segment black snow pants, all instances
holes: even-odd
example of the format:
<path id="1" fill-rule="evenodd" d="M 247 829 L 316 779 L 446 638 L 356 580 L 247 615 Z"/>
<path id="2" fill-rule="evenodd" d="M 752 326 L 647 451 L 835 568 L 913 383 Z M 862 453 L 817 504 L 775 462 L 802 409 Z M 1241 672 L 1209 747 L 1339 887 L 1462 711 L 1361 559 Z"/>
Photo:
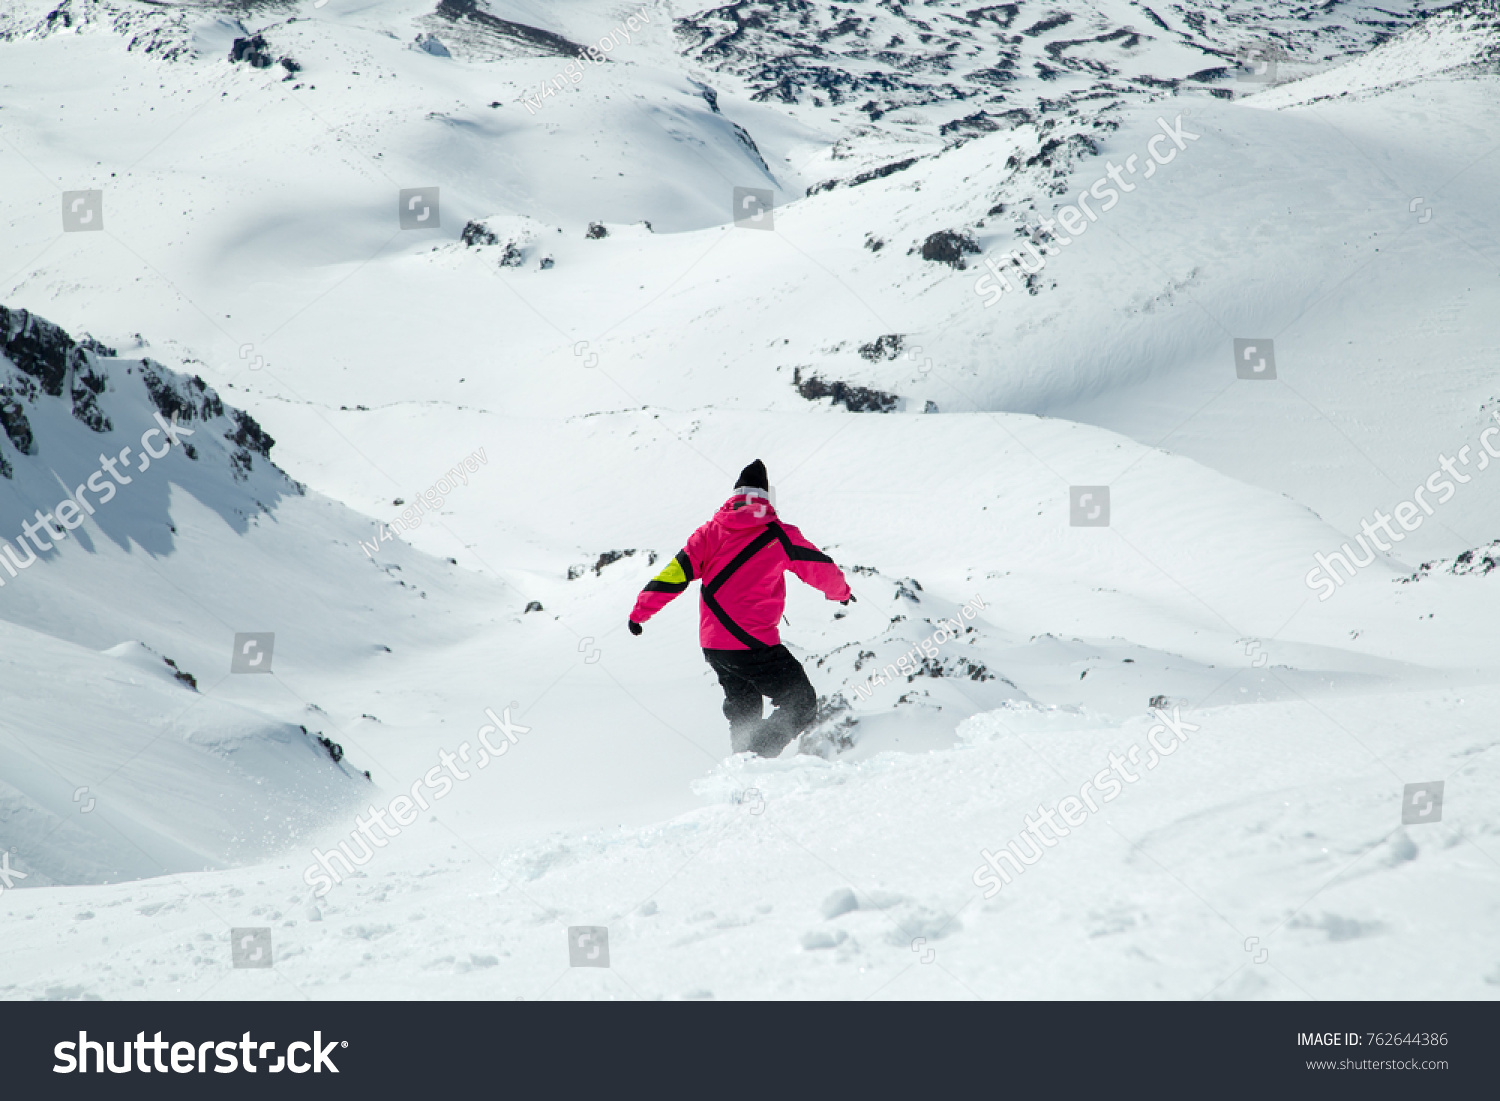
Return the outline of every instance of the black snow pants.
<path id="1" fill-rule="evenodd" d="M 743 650 L 704 649 L 704 654 L 725 692 L 724 713 L 730 724 L 732 752 L 752 751 L 762 756 L 773 757 L 812 723 L 816 713 L 816 694 L 803 668 L 782 644 L 772 647 Z M 769 697 L 775 709 L 769 717 L 763 718 L 763 697 Z"/>

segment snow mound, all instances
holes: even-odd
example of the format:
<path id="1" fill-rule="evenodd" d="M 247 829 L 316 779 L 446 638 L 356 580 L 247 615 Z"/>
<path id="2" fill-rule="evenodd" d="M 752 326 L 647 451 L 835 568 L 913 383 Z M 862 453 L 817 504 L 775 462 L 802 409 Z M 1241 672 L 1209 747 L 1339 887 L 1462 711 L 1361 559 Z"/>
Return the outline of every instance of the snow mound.
<path id="1" fill-rule="evenodd" d="M 0 822 L 12 851 L 11 864 L 25 874 L 15 887 L 108 882 L 239 865 L 274 855 L 334 814 L 347 812 L 370 785 L 364 776 L 333 757 L 336 748 L 301 727 L 274 720 L 251 709 L 199 694 L 157 655 L 138 642 L 123 643 L 101 654 L 0 621 L 0 676 L 7 685 L 25 685 L 24 693 L 7 694 L 0 730 Z"/>
<path id="2" fill-rule="evenodd" d="M 960 723 L 956 733 L 961 742 L 972 745 L 983 744 L 1015 735 L 1049 734 L 1101 729 L 1120 725 L 1117 721 L 1085 707 L 1066 705 L 1040 705 L 1026 701 L 1011 701 L 994 710 L 977 714 Z"/>

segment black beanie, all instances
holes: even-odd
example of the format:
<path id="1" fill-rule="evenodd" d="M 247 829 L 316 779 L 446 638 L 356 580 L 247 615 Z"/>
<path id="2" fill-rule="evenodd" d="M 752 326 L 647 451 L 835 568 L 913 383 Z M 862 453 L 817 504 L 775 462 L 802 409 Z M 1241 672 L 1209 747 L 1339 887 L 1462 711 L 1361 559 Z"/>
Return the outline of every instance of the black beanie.
<path id="1" fill-rule="evenodd" d="M 758 458 L 742 470 L 735 485 L 734 489 L 752 488 L 764 491 L 769 491 L 767 474 L 764 464 Z"/>

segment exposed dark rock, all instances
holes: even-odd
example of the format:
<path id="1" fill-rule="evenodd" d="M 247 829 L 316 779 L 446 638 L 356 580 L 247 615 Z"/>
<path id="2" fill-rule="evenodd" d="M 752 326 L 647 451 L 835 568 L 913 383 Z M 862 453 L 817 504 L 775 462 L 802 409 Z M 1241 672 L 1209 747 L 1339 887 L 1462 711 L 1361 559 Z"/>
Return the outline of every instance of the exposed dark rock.
<path id="1" fill-rule="evenodd" d="M 32 455 L 36 453 L 35 439 L 29 421 L 26 416 L 23 398 L 13 386 L 0 386 L 0 424 L 4 429 L 6 435 L 19 452 L 24 455 Z M 8 466 L 5 475 L 10 476 Z"/>
<path id="2" fill-rule="evenodd" d="M 833 189 L 840 186 L 858 186 L 903 171 L 916 163 L 919 158 L 911 157 L 874 168 L 858 174 L 846 182 L 835 179 L 826 180 L 808 187 L 806 194 L 810 195 Z"/>
<path id="3" fill-rule="evenodd" d="M 743 127 L 736 123 L 730 122 L 731 127 L 736 137 L 769 177 L 770 170 L 751 135 Z"/>
<path id="4" fill-rule="evenodd" d="M 65 397 L 70 401 L 72 415 L 94 432 L 105 433 L 114 429 L 100 402 L 109 389 L 108 375 L 99 357 L 117 358 L 114 350 L 88 337 L 77 343 L 58 326 L 22 311 L 0 307 L 0 353 L 18 369 L 0 387 L 0 427 L 22 455 L 37 454 L 37 443 L 25 407 L 44 396 Z M 199 376 L 184 377 L 145 357 L 136 367 L 126 366 L 126 374 L 138 373 L 151 403 L 164 418 L 183 422 L 204 421 L 225 416 L 226 410 L 222 402 Z M 236 477 L 243 478 L 251 467 L 252 452 L 267 457 L 274 442 L 244 411 L 230 410 L 234 428 L 224 434 L 237 448 L 229 462 Z M 191 461 L 199 456 L 191 441 L 183 440 L 183 451 Z M 0 469 L 1 476 L 9 469 L 8 460 Z"/>
<path id="5" fill-rule="evenodd" d="M 1161 29 L 1170 33 L 1171 29 L 1151 8 L 1141 5 L 1141 10 Z"/>
<path id="6" fill-rule="evenodd" d="M 0 353 L 11 360 L 19 370 L 36 379 L 44 393 L 56 397 L 62 394 L 64 381 L 70 367 L 85 363 L 77 344 L 62 329 L 23 310 L 9 310 L 0 305 Z"/>
<path id="7" fill-rule="evenodd" d="M 857 175 L 849 181 L 849 186 L 857 186 L 878 179 L 884 178 L 898 172 L 903 171 L 916 163 L 918 158 L 911 157 L 874 168 Z"/>
<path id="8" fill-rule="evenodd" d="M 593 240 L 602 239 L 608 237 L 608 230 L 601 222 L 590 222 L 585 233 L 585 238 Z"/>
<path id="9" fill-rule="evenodd" d="M 1036 37 L 1048 31 L 1062 26 L 1072 21 L 1073 17 L 1070 13 L 1059 12 L 1038 22 L 1022 31 L 1021 33 L 1029 37 Z"/>
<path id="10" fill-rule="evenodd" d="M 75 387 L 72 393 L 73 399 L 73 413 L 76 418 L 97 434 L 112 431 L 112 423 L 99 407 L 97 392 L 86 387 L 82 388 Z"/>
<path id="11" fill-rule="evenodd" d="M 499 243 L 499 237 L 482 222 L 471 220 L 463 227 L 460 240 L 468 247 L 474 247 L 482 245 L 495 245 Z"/>
<path id="12" fill-rule="evenodd" d="M 983 111 L 978 112 L 949 122 L 939 127 L 939 133 L 944 136 L 959 135 L 972 135 L 1000 130 L 1000 124 Z"/>
<path id="13" fill-rule="evenodd" d="M 1007 3 L 999 5 L 988 6 L 972 10 L 967 13 L 968 21 L 977 26 L 982 22 L 989 22 L 994 24 L 998 29 L 1005 30 L 1010 28 L 1019 13 L 1020 5 L 1016 3 Z"/>
<path id="14" fill-rule="evenodd" d="M 813 374 L 803 379 L 801 366 L 794 370 L 794 385 L 799 395 L 809 400 L 819 400 L 826 397 L 831 398 L 834 405 L 842 405 L 851 412 L 869 412 L 888 413 L 900 407 L 901 399 L 896 395 L 839 381 L 828 382 Z"/>
<path id="15" fill-rule="evenodd" d="M 176 418 L 185 422 L 197 419 L 207 420 L 224 415 L 225 410 L 222 401 L 208 387 L 199 376 L 193 376 L 184 383 L 172 381 L 173 372 L 149 358 L 142 358 L 140 373 L 153 403 L 162 416 L 169 420 Z"/>
<path id="16" fill-rule="evenodd" d="M 102 358 L 116 358 L 118 354 L 117 350 L 101 342 L 85 332 L 78 340 L 78 346 Z"/>
<path id="17" fill-rule="evenodd" d="M 260 33 L 247 37 L 237 38 L 233 40 L 229 57 L 231 63 L 244 62 L 258 69 L 269 68 L 273 63 L 268 44 Z"/>
<path id="18" fill-rule="evenodd" d="M 714 114 L 720 114 L 717 92 L 710 86 L 695 80 L 689 80 L 690 84 L 697 90 Z"/>
<path id="19" fill-rule="evenodd" d="M 1125 50 L 1136 48 L 1142 40 L 1138 34 L 1126 26 L 1088 39 L 1050 41 L 1044 50 L 1053 60 L 1063 64 L 1070 64 L 1073 68 L 1091 72 L 1097 76 L 1106 78 L 1115 75 L 1115 70 L 1099 61 L 1088 58 L 1069 58 L 1064 56 L 1067 51 L 1075 47 L 1096 43 L 1117 43 Z"/>
<path id="20" fill-rule="evenodd" d="M 230 459 L 231 469 L 238 481 L 244 479 L 253 467 L 252 452 L 268 459 L 270 450 L 275 442 L 247 412 L 237 409 L 233 409 L 229 412 L 235 424 L 234 430 L 224 432 L 224 438 L 235 444 L 236 448 Z"/>
<path id="21" fill-rule="evenodd" d="M 114 350 L 88 337 L 85 343 L 75 342 L 64 330 L 23 310 L 11 311 L 0 306 L 0 352 L 28 377 L 24 383 L 19 379 L 0 390 L 0 401 L 5 405 L 0 417 L 8 436 L 24 454 L 34 454 L 34 441 L 21 402 L 35 402 L 38 390 L 50 396 L 61 396 L 71 374 L 70 394 L 74 416 L 97 433 L 111 430 L 110 422 L 98 406 L 98 397 L 105 389 L 105 377 L 94 368 L 94 357 L 101 352 L 113 356 Z"/>
<path id="22" fill-rule="evenodd" d="M 178 668 L 175 662 L 169 658 L 164 656 L 163 660 L 167 666 L 171 668 L 174 677 L 181 683 L 185 684 L 196 692 L 198 687 L 195 676 Z"/>
<path id="23" fill-rule="evenodd" d="M 593 572 L 598 576 L 604 567 L 624 558 L 633 556 L 636 552 L 634 548 L 623 550 L 612 550 L 601 554 L 593 566 Z"/>
<path id="24" fill-rule="evenodd" d="M 1477 573 L 1481 575 L 1487 574 L 1500 565 L 1500 560 L 1495 553 L 1480 554 L 1473 550 L 1466 550 L 1456 557 L 1451 571 L 1455 574 L 1464 574 Z M 1500 548 L 1492 547 L 1488 549 L 1493 552 Z"/>
<path id="25" fill-rule="evenodd" d="M 1181 81 L 1174 78 L 1165 79 L 1153 77 L 1149 75 L 1141 75 L 1130 78 L 1131 82 L 1149 88 L 1174 91 L 1181 86 Z"/>
<path id="26" fill-rule="evenodd" d="M 578 58 L 584 56 L 584 47 L 558 34 L 528 25 L 496 17 L 483 9 L 477 0 L 441 0 L 435 12 L 436 16 L 472 33 L 479 44 L 507 48 L 524 47 L 528 53 Z"/>
<path id="27" fill-rule="evenodd" d="M 343 747 L 322 734 L 313 734 L 304 726 L 300 726 L 303 733 L 311 737 L 328 752 L 331 759 L 336 763 L 342 761 L 344 754 Z"/>
<path id="28" fill-rule="evenodd" d="M 99 433 L 111 431 L 113 426 L 98 404 L 99 396 L 104 393 L 107 384 L 106 377 L 89 362 L 90 353 L 82 357 L 86 362 L 74 370 L 71 392 L 73 416 L 94 431 Z M 80 343 L 79 347 L 82 351 L 84 346 Z"/>
<path id="29" fill-rule="evenodd" d="M 1403 584 L 1422 580 L 1435 572 L 1463 576 L 1467 575 L 1484 576 L 1500 567 L 1500 539 L 1490 544 L 1461 552 L 1451 560 L 1435 560 L 1423 563 L 1410 576 L 1400 579 Z"/>
<path id="30" fill-rule="evenodd" d="M 942 230 L 930 235 L 921 245 L 921 255 L 924 260 L 947 264 L 959 270 L 965 270 L 964 256 L 979 253 L 980 249 L 976 240 L 969 234 L 951 230 Z"/>
<path id="31" fill-rule="evenodd" d="M 858 349 L 861 357 L 872 362 L 883 360 L 894 360 L 900 355 L 904 347 L 904 337 L 900 334 L 886 334 L 878 337 L 875 341 L 863 345 Z"/>
<path id="32" fill-rule="evenodd" d="M 935 659 L 924 655 L 920 664 L 907 677 L 908 683 L 921 676 L 937 678 L 952 677 L 965 677 L 977 683 L 997 679 L 997 675 L 989 671 L 985 665 L 962 656 L 955 658 L 940 657 Z"/>
<path id="33" fill-rule="evenodd" d="M 27 6 L 12 4 L 0 8 L 0 40 L 37 39 L 57 34 L 86 32 L 90 28 L 105 29 L 124 41 L 127 52 L 139 51 L 161 61 L 192 61 L 196 59 L 194 40 L 195 22 L 185 12 L 172 9 L 184 6 L 158 2 L 135 4 L 107 4 L 92 0 L 59 0 L 43 18 L 27 23 L 19 13 Z"/>

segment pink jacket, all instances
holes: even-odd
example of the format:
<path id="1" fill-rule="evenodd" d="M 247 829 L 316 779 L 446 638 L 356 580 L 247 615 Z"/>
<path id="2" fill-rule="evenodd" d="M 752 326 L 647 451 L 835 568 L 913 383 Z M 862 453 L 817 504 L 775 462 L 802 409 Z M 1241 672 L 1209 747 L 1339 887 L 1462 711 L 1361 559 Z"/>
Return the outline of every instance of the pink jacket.
<path id="1" fill-rule="evenodd" d="M 784 571 L 789 569 L 804 582 L 822 591 L 829 600 L 842 601 L 850 597 L 850 588 L 838 567 L 791 525 L 778 521 L 774 508 L 765 499 L 738 494 L 728 500 L 709 521 L 690 536 L 684 549 L 641 591 L 629 619 L 643 624 L 697 579 L 702 579 L 700 610 L 700 645 L 706 649 L 745 650 L 777 645 L 785 598 Z"/>

